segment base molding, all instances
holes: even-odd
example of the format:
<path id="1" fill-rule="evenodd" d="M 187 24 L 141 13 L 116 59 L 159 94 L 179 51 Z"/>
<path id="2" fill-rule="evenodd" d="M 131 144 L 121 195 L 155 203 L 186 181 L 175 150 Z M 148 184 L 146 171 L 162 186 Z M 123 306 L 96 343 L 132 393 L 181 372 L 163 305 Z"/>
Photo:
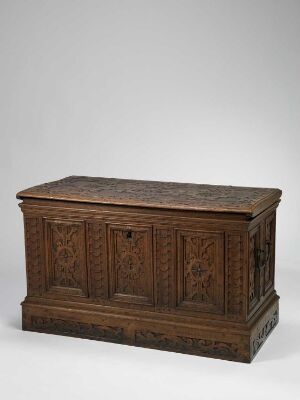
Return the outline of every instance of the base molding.
<path id="1" fill-rule="evenodd" d="M 272 303 L 266 309 L 255 316 L 241 327 L 241 323 L 235 325 L 230 322 L 230 330 L 225 321 L 218 327 L 211 325 L 208 319 L 205 323 L 202 319 L 198 324 L 187 323 L 173 324 L 160 318 L 154 321 L 142 316 L 138 318 L 130 317 L 119 314 L 109 314 L 99 311 L 91 311 L 75 308 L 68 308 L 32 303 L 27 300 L 22 303 L 22 330 L 84 338 L 176 352 L 222 359 L 249 363 L 257 353 L 278 322 L 279 315 L 278 298 L 277 296 Z"/>

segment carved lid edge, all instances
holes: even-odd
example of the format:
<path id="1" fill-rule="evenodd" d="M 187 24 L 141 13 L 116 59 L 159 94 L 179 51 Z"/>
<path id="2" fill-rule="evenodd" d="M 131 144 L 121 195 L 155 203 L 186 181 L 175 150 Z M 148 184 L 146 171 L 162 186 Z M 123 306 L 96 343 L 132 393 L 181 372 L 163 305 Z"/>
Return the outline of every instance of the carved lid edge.
<path id="1" fill-rule="evenodd" d="M 127 199 L 123 201 L 120 199 L 106 197 L 106 198 L 91 198 L 78 194 L 56 194 L 52 195 L 48 193 L 38 193 L 33 190 L 37 187 L 45 185 L 41 184 L 18 192 L 15 197 L 20 200 L 27 199 L 37 199 L 73 202 L 105 205 L 124 206 L 145 208 L 187 211 L 220 213 L 241 214 L 245 215 L 249 218 L 253 218 L 255 217 L 276 203 L 279 204 L 282 193 L 282 190 L 275 188 L 268 188 L 271 192 L 250 206 L 237 208 L 226 206 L 222 207 L 222 206 L 189 205 L 154 203 L 150 201 L 146 201 Z M 53 182 L 63 181 L 68 178 L 77 176 L 73 175 Z M 108 179 L 119 180 L 116 178 L 106 178 Z M 175 183 L 173 182 L 159 182 L 162 183 Z M 209 185 L 212 186 L 219 186 L 217 185 Z"/>

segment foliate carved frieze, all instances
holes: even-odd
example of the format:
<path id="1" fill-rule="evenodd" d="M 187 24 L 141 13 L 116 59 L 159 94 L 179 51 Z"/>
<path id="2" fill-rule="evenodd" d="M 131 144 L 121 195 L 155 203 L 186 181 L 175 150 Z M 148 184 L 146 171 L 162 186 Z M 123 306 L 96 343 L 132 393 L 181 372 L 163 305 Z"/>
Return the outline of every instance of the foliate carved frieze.
<path id="1" fill-rule="evenodd" d="M 172 305 L 172 294 L 174 290 L 172 286 L 174 270 L 174 260 L 173 253 L 174 243 L 173 230 L 166 228 L 157 228 L 155 231 L 155 246 L 156 274 L 155 278 L 156 282 L 156 302 L 159 307 L 168 307 Z"/>
<path id="2" fill-rule="evenodd" d="M 31 316 L 31 326 L 26 328 L 29 329 L 44 332 L 65 335 L 74 336 L 93 339 L 106 340 L 112 342 L 116 342 L 120 343 L 123 339 L 123 328 L 120 327 L 106 326 L 90 323 L 72 321 L 54 318 Z"/>
<path id="3" fill-rule="evenodd" d="M 25 233 L 26 258 L 27 280 L 27 288 L 29 296 L 40 296 L 44 289 L 43 274 L 43 270 L 44 260 L 43 256 L 42 223 L 42 219 L 35 217 L 24 217 Z"/>
<path id="4" fill-rule="evenodd" d="M 230 315 L 238 316 L 242 315 L 243 309 L 243 302 L 244 298 L 243 293 L 243 270 L 245 261 L 244 238 L 239 234 L 226 234 L 227 254 L 227 263 L 228 285 L 227 313 Z"/>
<path id="5" fill-rule="evenodd" d="M 135 343 L 138 345 L 181 352 L 183 353 L 187 352 L 202 355 L 225 357 L 232 359 L 238 358 L 240 355 L 240 350 L 238 345 L 234 343 L 190 337 L 165 334 L 147 330 L 137 330 L 135 334 Z"/>
<path id="6" fill-rule="evenodd" d="M 105 299 L 108 295 L 108 280 L 106 248 L 106 227 L 104 223 L 98 222 L 87 222 L 87 250 L 88 262 L 89 274 L 91 293 L 91 297 L 101 299 L 101 298 Z"/>

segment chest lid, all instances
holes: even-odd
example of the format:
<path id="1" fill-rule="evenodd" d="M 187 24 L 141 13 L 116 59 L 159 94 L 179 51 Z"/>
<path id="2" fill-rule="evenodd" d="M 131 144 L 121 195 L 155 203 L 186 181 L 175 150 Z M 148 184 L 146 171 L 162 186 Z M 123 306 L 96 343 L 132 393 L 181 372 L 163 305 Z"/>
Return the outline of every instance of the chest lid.
<path id="1" fill-rule="evenodd" d="M 245 214 L 252 217 L 258 214 L 279 200 L 282 192 L 278 189 L 212 185 L 204 184 L 182 183 L 134 180 L 98 177 L 70 176 L 63 179 L 35 186 L 17 193 L 17 199 L 30 198 L 102 204 L 134 206 L 152 208 L 186 210 Z"/>

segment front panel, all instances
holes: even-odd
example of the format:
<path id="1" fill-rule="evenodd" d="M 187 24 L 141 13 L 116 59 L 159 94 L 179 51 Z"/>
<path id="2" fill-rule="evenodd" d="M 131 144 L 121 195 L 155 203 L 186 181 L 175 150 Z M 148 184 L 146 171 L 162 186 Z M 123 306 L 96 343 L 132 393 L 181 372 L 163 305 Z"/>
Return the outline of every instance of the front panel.
<path id="1" fill-rule="evenodd" d="M 87 296 L 86 260 L 85 239 L 85 229 L 83 221 L 59 219 L 45 219 L 44 223 L 46 258 L 46 290 L 51 293 L 80 296 Z"/>
<path id="2" fill-rule="evenodd" d="M 137 226 L 109 225 L 108 231 L 109 243 L 109 290 L 111 300 L 139 304 L 154 304 L 153 297 L 153 276 L 152 253 L 152 228 L 149 226 Z"/>
<path id="3" fill-rule="evenodd" d="M 224 233 L 193 231 L 178 231 L 177 236 L 177 242 L 178 246 L 177 250 L 178 294 L 177 307 L 182 309 L 218 313 L 224 313 Z"/>

